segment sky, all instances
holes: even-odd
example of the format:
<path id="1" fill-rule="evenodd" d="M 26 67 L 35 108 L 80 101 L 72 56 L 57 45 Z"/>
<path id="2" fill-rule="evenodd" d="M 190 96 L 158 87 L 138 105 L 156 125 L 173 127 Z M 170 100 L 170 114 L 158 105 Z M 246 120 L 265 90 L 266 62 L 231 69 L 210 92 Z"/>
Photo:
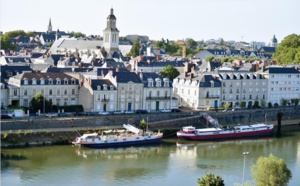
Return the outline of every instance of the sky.
<path id="1" fill-rule="evenodd" d="M 117 20 L 117 27 L 120 31 L 119 35 L 123 36 L 136 34 L 148 36 L 152 40 L 161 40 L 162 38 L 172 40 L 179 40 L 191 38 L 197 41 L 203 40 L 223 38 L 225 41 L 230 40 L 251 42 L 252 41 L 260 41 L 269 43 L 274 34 L 279 42 L 287 36 L 294 33 L 300 34 L 300 0 L 84 0 L 52 0 L 48 1 L 40 0 L 0 0 L 0 31 L 4 32 L 16 30 L 33 31 L 47 31 L 49 20 L 51 18 L 53 30 L 81 32 L 88 35 L 98 35 L 102 36 L 106 25 L 106 19 L 112 7 Z"/>

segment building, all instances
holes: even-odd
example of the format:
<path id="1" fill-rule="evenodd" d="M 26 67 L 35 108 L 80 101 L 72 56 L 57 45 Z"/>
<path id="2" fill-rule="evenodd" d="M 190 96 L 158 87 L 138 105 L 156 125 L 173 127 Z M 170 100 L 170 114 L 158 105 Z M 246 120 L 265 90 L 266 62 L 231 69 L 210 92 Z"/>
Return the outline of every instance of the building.
<path id="1" fill-rule="evenodd" d="M 268 68 L 263 72 L 265 77 L 268 81 L 267 83 L 268 85 L 268 92 L 269 96 L 267 100 L 273 104 L 277 103 L 277 104 L 281 105 L 281 100 L 283 99 L 287 100 L 287 103 L 291 103 L 292 99 L 299 99 L 300 97 L 300 72 L 294 68 L 290 67 L 272 67 L 272 66 Z"/>
<path id="2" fill-rule="evenodd" d="M 172 82 L 167 78 L 163 78 L 162 76 L 152 72 L 140 72 L 139 76 L 143 84 L 143 103 L 141 109 L 148 110 L 148 112 L 154 111 L 158 111 L 162 109 L 167 109 L 178 108 L 178 102 L 177 98 L 173 97 L 172 92 Z"/>
<path id="3" fill-rule="evenodd" d="M 182 74 L 173 80 L 173 84 L 174 94 L 178 101 L 178 105 L 184 107 L 188 107 L 196 109 L 205 109 L 209 107 L 220 107 L 220 100 L 221 82 L 219 78 L 216 74 L 201 74 L 187 73 L 187 72 Z"/>
<path id="4" fill-rule="evenodd" d="M 80 87 L 79 92 L 79 104 L 82 105 L 85 111 L 99 112 L 102 111 L 113 111 L 117 110 L 117 90 L 116 88 L 109 80 L 105 79 L 95 79 L 85 78 L 84 81 L 83 85 Z"/>
<path id="5" fill-rule="evenodd" d="M 79 83 L 78 79 L 66 74 L 62 73 L 39 73 L 33 72 L 35 73 L 23 73 L 9 78 L 8 85 L 8 104 L 11 105 L 21 106 L 28 107 L 30 106 L 30 102 L 35 95 L 39 93 L 43 94 L 43 95 L 47 100 L 51 101 L 53 105 L 58 105 L 56 106 L 63 105 L 65 106 L 70 105 L 78 105 L 78 89 Z"/>
<path id="6" fill-rule="evenodd" d="M 244 106 L 248 107 L 249 106 L 253 106 L 255 101 L 259 101 L 259 105 L 265 104 L 268 98 L 268 81 L 262 74 L 258 73 L 247 72 L 237 71 L 231 72 L 233 71 L 219 71 L 219 75 L 222 82 L 221 91 L 221 105 L 224 105 L 225 103 L 229 103 L 233 106 L 240 106 L 242 102 L 244 102 Z"/>

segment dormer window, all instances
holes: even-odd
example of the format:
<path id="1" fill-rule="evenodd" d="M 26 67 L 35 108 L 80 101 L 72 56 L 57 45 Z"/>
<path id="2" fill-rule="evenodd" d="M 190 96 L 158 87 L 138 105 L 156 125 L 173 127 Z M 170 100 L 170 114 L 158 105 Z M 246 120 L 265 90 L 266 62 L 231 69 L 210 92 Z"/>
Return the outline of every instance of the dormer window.
<path id="1" fill-rule="evenodd" d="M 153 87 L 153 80 L 149 78 L 148 81 L 148 87 Z"/>
<path id="2" fill-rule="evenodd" d="M 114 90 L 114 86 L 112 85 L 110 85 L 110 90 Z"/>
<path id="3" fill-rule="evenodd" d="M 103 90 L 107 90 L 107 85 L 105 84 L 103 84 Z"/>
<path id="4" fill-rule="evenodd" d="M 45 84 L 45 81 L 42 77 L 40 80 L 40 84 L 43 85 Z"/>
<path id="5" fill-rule="evenodd" d="M 32 79 L 32 84 L 35 85 L 36 85 L 37 82 L 35 78 Z"/>
<path id="6" fill-rule="evenodd" d="M 71 84 L 76 84 L 76 81 L 73 77 L 71 80 Z"/>
<path id="7" fill-rule="evenodd" d="M 53 79 L 50 78 L 48 81 L 49 83 L 48 84 L 52 85 L 53 83 Z"/>
<path id="8" fill-rule="evenodd" d="M 68 84 L 68 79 L 65 78 L 64 80 L 64 84 Z"/>
<path id="9" fill-rule="evenodd" d="M 162 79 L 164 80 L 164 87 L 169 87 L 169 79 L 167 78 Z"/>
<path id="10" fill-rule="evenodd" d="M 101 86 L 98 85 L 97 88 L 97 90 L 101 90 Z"/>
<path id="11" fill-rule="evenodd" d="M 24 80 L 24 85 L 28 85 L 28 79 L 26 77 Z"/>
<path id="12" fill-rule="evenodd" d="M 58 77 L 56 80 L 56 84 L 59 84 L 57 85 L 61 84 L 61 81 Z"/>
<path id="13" fill-rule="evenodd" d="M 156 80 L 156 87 L 161 87 L 161 80 L 158 78 L 156 78 L 155 82 Z"/>

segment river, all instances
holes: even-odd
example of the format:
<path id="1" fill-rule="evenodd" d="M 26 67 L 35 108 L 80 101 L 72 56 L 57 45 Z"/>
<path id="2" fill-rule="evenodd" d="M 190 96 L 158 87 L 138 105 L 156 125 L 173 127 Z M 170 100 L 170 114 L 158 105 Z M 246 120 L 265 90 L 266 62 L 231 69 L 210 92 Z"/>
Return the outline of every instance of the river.
<path id="1" fill-rule="evenodd" d="M 249 139 L 214 142 L 190 142 L 174 139 L 163 140 L 163 144 L 152 146 L 108 149 L 95 149 L 81 148 L 69 146 L 50 146 L 23 148 L 1 149 L 1 186 L 28 185 L 28 186 L 37 185 L 116 185 L 129 186 L 136 185 L 140 186 L 157 185 L 188 186 L 193 185 L 197 185 L 197 178 L 201 178 L 206 172 L 211 172 L 222 177 L 226 185 L 232 186 L 235 183 L 242 183 L 244 157 L 242 152 L 251 152 L 245 158 L 245 180 L 249 181 L 253 183 L 251 175 L 251 166 L 256 163 L 257 159 L 261 156 L 267 156 L 271 153 L 277 157 L 284 159 L 288 167 L 292 172 L 293 176 L 289 183 L 290 186 L 297 186 L 300 182 L 300 177 L 296 174 L 300 172 L 300 127 L 296 126 L 292 127 L 285 127 L 283 133 L 282 137 L 278 138 Z"/>

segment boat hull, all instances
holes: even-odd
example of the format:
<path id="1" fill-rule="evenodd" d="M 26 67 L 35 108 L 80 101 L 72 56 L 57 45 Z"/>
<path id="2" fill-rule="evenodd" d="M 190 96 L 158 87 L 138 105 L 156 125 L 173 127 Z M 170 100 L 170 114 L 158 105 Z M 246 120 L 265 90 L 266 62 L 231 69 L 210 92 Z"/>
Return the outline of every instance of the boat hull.
<path id="1" fill-rule="evenodd" d="M 103 148 L 120 147 L 137 146 L 144 145 L 148 145 L 160 143 L 162 139 L 162 137 L 158 137 L 158 138 L 147 139 L 132 141 L 126 141 L 108 142 L 90 143 L 84 143 L 76 144 L 84 147 L 95 148 Z"/>
<path id="2" fill-rule="evenodd" d="M 177 136 L 179 139 L 194 140 L 222 140 L 226 139 L 243 138 L 262 137 L 267 137 L 272 135 L 273 131 L 274 130 L 271 129 L 267 130 L 258 131 L 244 132 L 237 132 L 227 133 L 221 134 L 223 133 L 217 134 L 202 135 L 192 134 L 187 134 L 179 132 L 178 131 Z"/>

